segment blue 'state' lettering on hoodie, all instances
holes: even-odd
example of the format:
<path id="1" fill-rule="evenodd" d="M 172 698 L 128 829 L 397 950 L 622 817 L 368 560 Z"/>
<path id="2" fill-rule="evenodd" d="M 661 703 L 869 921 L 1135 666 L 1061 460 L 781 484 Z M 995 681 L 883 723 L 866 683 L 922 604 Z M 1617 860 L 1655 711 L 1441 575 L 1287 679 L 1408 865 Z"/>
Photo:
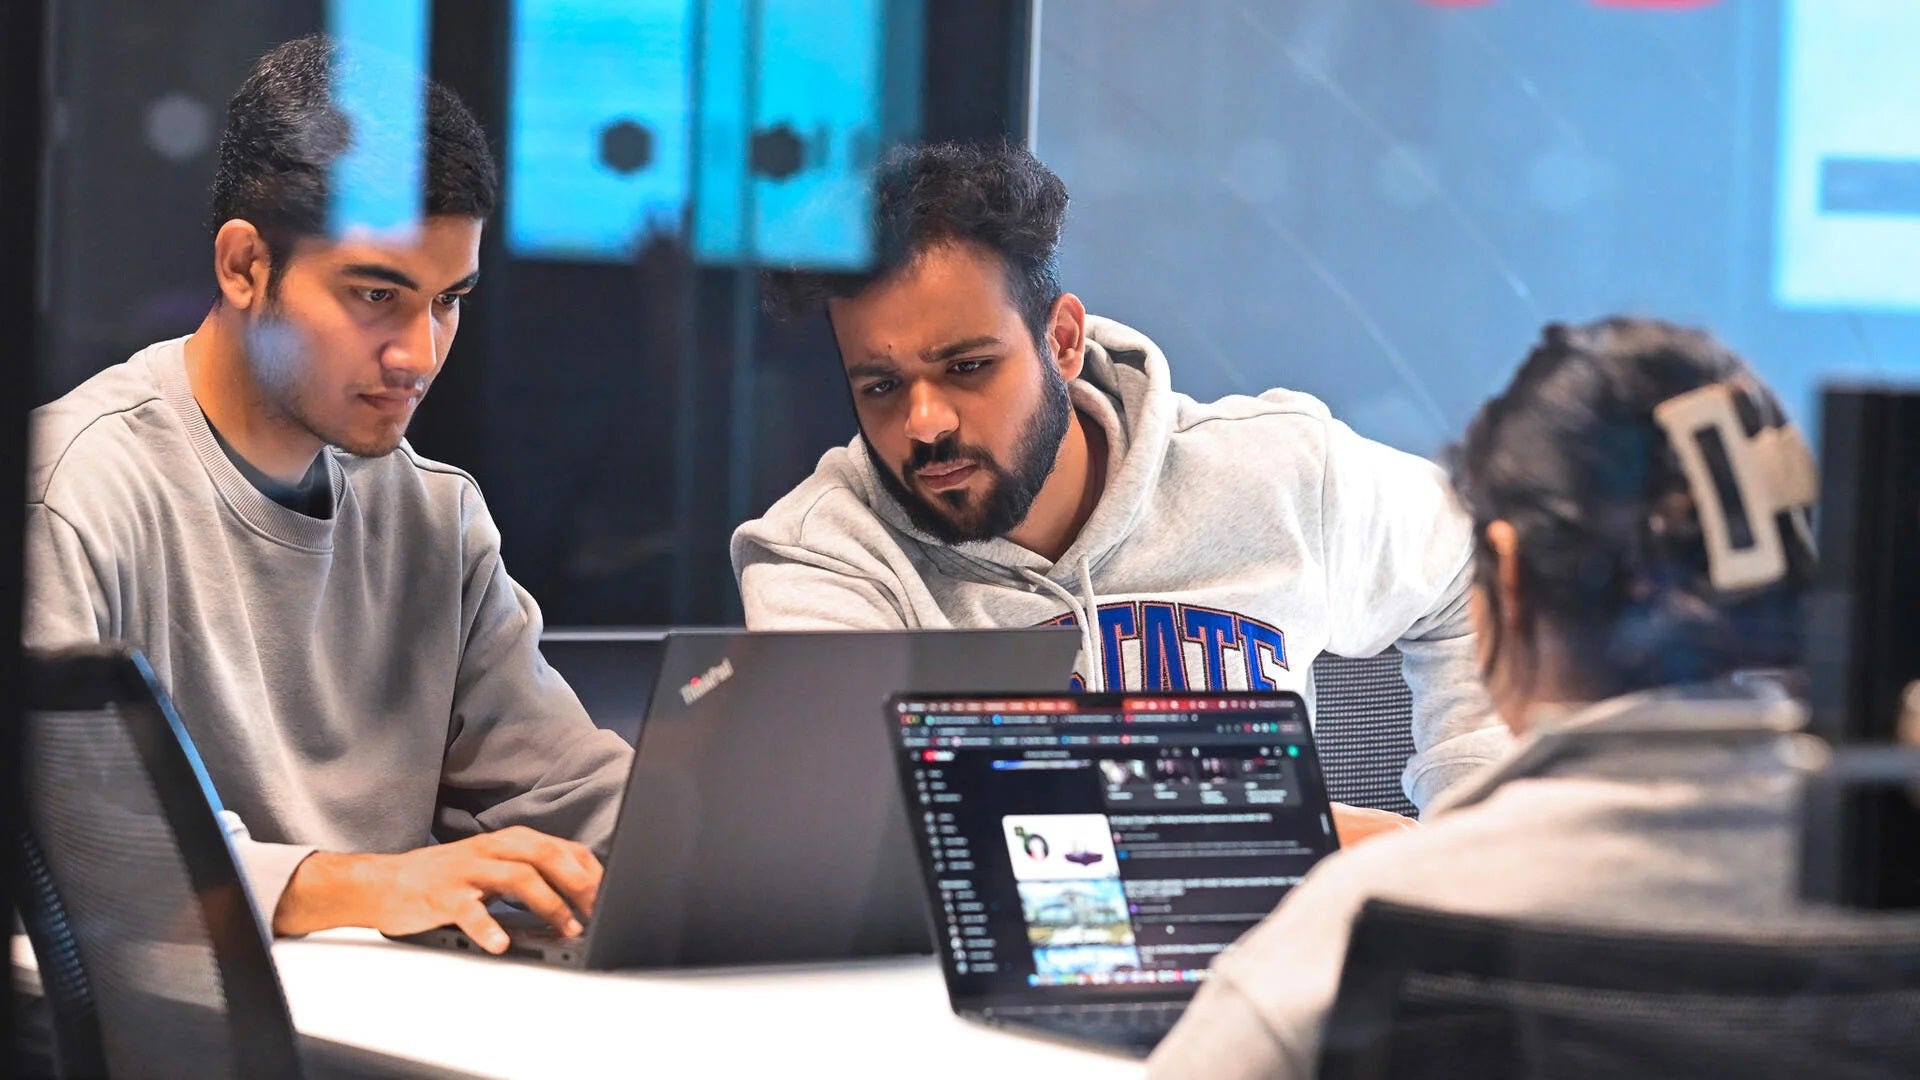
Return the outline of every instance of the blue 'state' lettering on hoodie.
<path id="1" fill-rule="evenodd" d="M 1126 691 L 1277 690 L 1288 665 L 1284 632 L 1247 615 L 1200 606 L 1150 601 L 1126 601 L 1100 603 L 1098 620 L 1105 688 Z M 1048 626 L 1079 626 L 1079 618 L 1072 612 L 1040 624 Z M 1090 681 L 1078 670 L 1072 677 L 1073 689 L 1084 689 Z"/>

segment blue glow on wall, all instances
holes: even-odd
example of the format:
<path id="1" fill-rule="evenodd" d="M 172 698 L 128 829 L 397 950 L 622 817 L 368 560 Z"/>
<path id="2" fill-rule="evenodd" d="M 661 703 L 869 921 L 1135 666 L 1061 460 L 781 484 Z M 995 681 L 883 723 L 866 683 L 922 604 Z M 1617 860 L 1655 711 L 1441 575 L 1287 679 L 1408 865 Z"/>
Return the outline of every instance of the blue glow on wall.
<path id="1" fill-rule="evenodd" d="M 648 235 L 680 231 L 688 197 L 694 4 L 688 0 L 516 0 L 512 13 L 510 91 L 506 145 L 506 225 L 508 250 L 520 257 L 613 261 L 630 258 Z"/>
<path id="2" fill-rule="evenodd" d="M 329 0 L 327 26 L 340 50 L 333 85 L 335 102 L 348 118 L 353 132 L 352 147 L 332 164 L 328 226 L 335 237 L 359 231 L 384 235 L 416 231 L 423 211 L 424 101 L 416 90 L 424 85 L 428 51 L 428 17 L 426 0 Z"/>
<path id="3" fill-rule="evenodd" d="M 1913 63 L 1913 44 L 1920 39 L 1920 6 L 1865 0 L 1791 0 L 1784 11 L 1775 270 L 1775 298 L 1784 306 L 1802 308 L 1911 310 L 1920 308 L 1920 160 L 1920 66 Z"/>

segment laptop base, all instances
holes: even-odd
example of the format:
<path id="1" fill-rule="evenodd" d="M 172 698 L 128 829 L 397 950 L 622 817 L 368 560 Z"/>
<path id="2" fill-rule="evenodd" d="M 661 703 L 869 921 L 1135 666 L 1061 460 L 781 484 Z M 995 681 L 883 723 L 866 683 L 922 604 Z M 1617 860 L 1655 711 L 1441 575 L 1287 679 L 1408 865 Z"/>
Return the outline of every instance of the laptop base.
<path id="1" fill-rule="evenodd" d="M 1159 1001 L 1151 1002 L 1081 1004 L 1058 1006 L 1002 1007 L 965 1011 L 966 1017 L 988 1025 L 1025 1033 L 1036 1033 L 1137 1058 L 1146 1058 L 1177 1022 L 1187 1006 L 1187 1001 Z"/>
<path id="2" fill-rule="evenodd" d="M 570 968 L 584 968 L 587 951 L 587 937 L 581 936 L 569 937 L 561 934 L 529 911 L 503 901 L 495 901 L 489 905 L 489 912 L 508 934 L 509 945 L 502 957 L 530 960 Z M 447 926 L 416 934 L 392 936 L 390 940 L 483 956 L 494 957 L 457 927 Z"/>

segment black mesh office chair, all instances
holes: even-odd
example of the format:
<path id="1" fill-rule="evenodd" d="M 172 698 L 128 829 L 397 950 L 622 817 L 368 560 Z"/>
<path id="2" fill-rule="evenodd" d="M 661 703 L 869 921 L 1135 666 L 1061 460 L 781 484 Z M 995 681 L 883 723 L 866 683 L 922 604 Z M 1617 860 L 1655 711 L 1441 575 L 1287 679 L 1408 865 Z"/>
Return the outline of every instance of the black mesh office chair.
<path id="1" fill-rule="evenodd" d="M 1315 690 L 1315 737 L 1332 801 L 1418 816 L 1401 785 L 1401 776 L 1414 750 L 1411 733 L 1412 713 L 1411 693 L 1401 673 L 1402 655 L 1394 648 L 1373 657 L 1356 659 L 1322 654 L 1311 667 Z"/>
<path id="2" fill-rule="evenodd" d="M 1371 900 L 1355 924 L 1320 1063 L 1323 1080 L 1676 1077 L 1750 1080 L 1775 1077 L 1868 1078 L 1920 1076 L 1920 926 L 1912 921 L 1871 924 L 1856 932 L 1713 938 L 1578 929 L 1451 915 Z"/>
<path id="3" fill-rule="evenodd" d="M 26 665 L 24 753 L 26 828 L 17 838 L 24 867 L 22 918 L 36 954 L 59 1070 L 68 1076 L 158 1077 L 277 1077 L 302 1075 L 301 1059 L 265 932 L 245 889 L 217 815 L 215 797 L 190 741 L 143 657 L 110 646 L 28 656 Z"/>

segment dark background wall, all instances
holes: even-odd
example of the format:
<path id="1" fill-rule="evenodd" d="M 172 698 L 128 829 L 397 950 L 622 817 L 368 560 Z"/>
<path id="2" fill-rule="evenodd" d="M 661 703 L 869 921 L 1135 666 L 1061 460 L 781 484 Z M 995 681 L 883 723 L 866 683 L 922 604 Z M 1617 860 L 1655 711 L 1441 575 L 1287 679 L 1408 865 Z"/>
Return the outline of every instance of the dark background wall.
<path id="1" fill-rule="evenodd" d="M 0 394 L 0 600 L 0 678 L 0 835 L 9 839 L 0 845 L 0 909 L 11 921 L 18 873 L 15 837 L 23 808 L 17 802 L 22 785 L 16 772 L 20 758 L 21 654 L 20 633 L 25 465 L 25 415 L 30 403 L 32 379 L 15 377 Z M 10 153 L 0 159 L 0 325 L 8 328 L 5 347 L 9 372 L 33 372 L 39 356 L 40 309 L 36 284 L 41 233 L 39 212 L 43 173 L 37 153 Z M 0 5 L 0 147 L 38 147 L 44 132 L 43 90 L 47 62 L 44 47 L 47 5 L 36 1 Z M 15 1062 L 15 1000 L 11 975 L 0 998 L 0 1070 Z"/>

